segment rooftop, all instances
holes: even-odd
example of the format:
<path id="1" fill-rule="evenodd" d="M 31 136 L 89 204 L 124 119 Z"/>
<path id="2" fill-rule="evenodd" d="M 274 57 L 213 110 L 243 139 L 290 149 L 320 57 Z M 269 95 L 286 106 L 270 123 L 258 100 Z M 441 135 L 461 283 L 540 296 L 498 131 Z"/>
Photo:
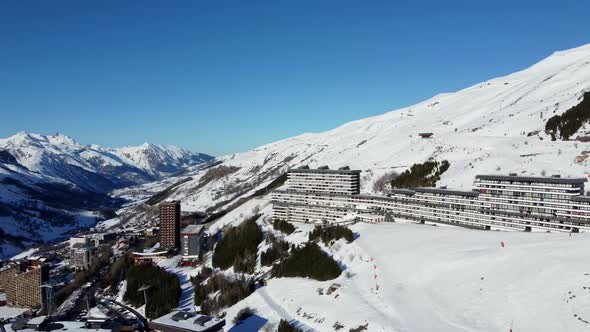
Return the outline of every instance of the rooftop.
<path id="1" fill-rule="evenodd" d="M 202 332 L 219 331 L 225 324 L 225 320 L 213 317 L 203 315 L 187 311 L 173 311 L 173 312 L 158 318 L 150 322 L 150 327 L 156 329 L 159 327 L 165 327 L 167 331 L 192 332 Z"/>
<path id="2" fill-rule="evenodd" d="M 198 233 L 202 232 L 203 228 L 204 228 L 203 225 L 189 225 L 180 231 L 182 232 L 180 233 L 187 234 Z"/>
<path id="3" fill-rule="evenodd" d="M 579 196 L 575 196 L 571 197 L 571 200 L 575 201 L 584 202 L 590 202 L 590 196 L 585 195 L 581 195 Z"/>
<path id="4" fill-rule="evenodd" d="M 174 205 L 182 203 L 178 200 L 172 200 L 170 201 L 166 201 L 161 203 L 160 205 Z"/>
<path id="5" fill-rule="evenodd" d="M 290 169 L 289 168 L 288 173 L 314 173 L 335 174 L 360 174 L 361 170 L 339 169 L 340 170 L 322 169 L 303 169 L 297 168 L 299 169 Z"/>
<path id="6" fill-rule="evenodd" d="M 444 188 L 437 188 L 423 187 L 413 189 L 417 192 L 431 193 L 438 194 L 452 195 L 465 196 L 475 197 L 479 196 L 479 192 L 473 191 L 466 191 L 456 190 Z"/>
<path id="7" fill-rule="evenodd" d="M 27 324 L 32 325 L 40 325 L 48 318 L 45 316 L 40 316 L 33 318 L 28 321 Z"/>
<path id="8" fill-rule="evenodd" d="M 415 193 L 415 191 L 410 189 L 392 189 L 391 192 L 397 194 L 410 195 L 414 195 Z"/>
<path id="9" fill-rule="evenodd" d="M 476 175 L 475 179 L 486 180 L 509 181 L 534 182 L 548 183 L 569 184 L 575 184 L 587 182 L 587 178 L 573 178 L 549 177 L 532 177 L 528 176 L 506 175 Z"/>
<path id="10" fill-rule="evenodd" d="M 98 328 L 100 329 L 93 328 L 91 329 L 86 327 L 84 322 L 70 321 L 58 321 L 51 324 L 50 329 L 53 331 L 80 331 L 109 332 L 114 330 L 110 328 Z M 30 327 L 20 328 L 18 330 L 14 329 L 11 324 L 4 325 L 6 332 L 16 332 L 14 331 L 23 332 L 34 332 L 39 330 Z"/>

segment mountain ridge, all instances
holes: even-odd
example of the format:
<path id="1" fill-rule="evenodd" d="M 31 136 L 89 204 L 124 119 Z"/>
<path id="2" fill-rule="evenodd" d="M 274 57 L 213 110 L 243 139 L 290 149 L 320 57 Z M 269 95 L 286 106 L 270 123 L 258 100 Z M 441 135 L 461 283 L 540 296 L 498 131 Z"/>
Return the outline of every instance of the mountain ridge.
<path id="1" fill-rule="evenodd" d="M 48 135 L 35 134 L 22 131 L 14 135 L 0 140 L 0 150 L 13 156 L 19 164 L 32 172 L 59 178 L 61 174 L 51 167 L 54 162 L 63 162 L 71 166 L 79 167 L 87 171 L 100 173 L 104 168 L 106 173 L 113 172 L 113 168 L 122 167 L 125 171 L 134 173 L 137 183 L 146 182 L 156 180 L 183 170 L 188 167 L 212 160 L 214 157 L 201 153 L 197 153 L 170 145 L 161 145 L 150 143 L 145 143 L 139 146 L 127 146 L 119 148 L 103 147 L 95 144 L 85 145 L 79 143 L 71 137 L 62 134 Z M 75 185 L 81 185 L 72 181 Z"/>

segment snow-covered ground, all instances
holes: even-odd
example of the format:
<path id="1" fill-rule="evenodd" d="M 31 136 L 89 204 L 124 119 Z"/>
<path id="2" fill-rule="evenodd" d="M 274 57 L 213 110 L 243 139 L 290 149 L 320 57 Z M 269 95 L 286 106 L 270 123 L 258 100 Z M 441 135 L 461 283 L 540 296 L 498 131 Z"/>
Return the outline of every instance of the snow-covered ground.
<path id="1" fill-rule="evenodd" d="M 347 329 L 369 323 L 368 331 L 509 331 L 510 327 L 515 331 L 587 331 L 590 327 L 590 293 L 590 266 L 587 259 L 587 252 L 590 248 L 590 234 L 575 234 L 571 237 L 563 234 L 478 231 L 460 228 L 398 223 L 394 224 L 357 224 L 351 228 L 360 235 L 352 244 L 338 242 L 330 249 L 345 268 L 343 275 L 336 280 L 321 282 L 299 278 L 270 279 L 268 284 L 228 311 L 228 317 L 233 317 L 241 307 L 248 306 L 258 309 L 258 315 L 276 324 L 280 318 L 295 319 L 319 331 L 329 331 L 337 321 Z M 334 283 L 341 286 L 329 296 L 325 291 Z M 323 295 L 318 295 L 318 287 L 323 289 Z"/>
<path id="2" fill-rule="evenodd" d="M 262 213 L 268 216 L 270 215 L 272 208 L 267 198 L 256 198 L 248 201 L 236 208 L 217 220 L 207 228 L 211 234 L 213 234 L 225 227 L 238 225 L 246 219 L 260 213 Z"/>
<path id="3" fill-rule="evenodd" d="M 6 319 L 15 317 L 30 309 L 22 308 L 17 308 L 5 306 L 1 307 L 0 308 L 0 319 Z"/>

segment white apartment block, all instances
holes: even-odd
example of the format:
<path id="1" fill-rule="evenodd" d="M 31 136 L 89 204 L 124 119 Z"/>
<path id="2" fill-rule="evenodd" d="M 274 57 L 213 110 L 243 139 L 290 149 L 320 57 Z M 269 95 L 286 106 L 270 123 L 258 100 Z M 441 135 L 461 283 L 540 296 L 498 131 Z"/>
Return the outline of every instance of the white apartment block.
<path id="1" fill-rule="evenodd" d="M 569 232 L 590 231 L 590 196 L 583 195 L 586 178 L 532 177 L 494 175 L 478 175 L 474 182 L 474 189 L 470 191 L 453 190 L 445 188 L 432 188 L 394 189 L 386 196 L 360 195 L 360 188 L 347 191 L 332 175 L 339 171 L 308 170 L 289 170 L 286 188 L 274 191 L 271 195 L 273 206 L 273 218 L 301 222 L 316 222 L 331 223 L 353 220 L 371 222 L 392 221 L 396 218 L 426 222 L 450 224 L 482 229 L 516 229 L 526 231 L 556 231 Z M 361 172 L 348 170 L 343 173 L 344 183 L 356 183 L 353 177 L 359 178 Z"/>
<path id="2" fill-rule="evenodd" d="M 360 193 L 360 171 L 356 170 L 341 169 L 337 170 L 323 169 L 291 169 L 287 175 L 287 190 L 292 191 L 298 191 L 352 195 Z"/>
<path id="3" fill-rule="evenodd" d="M 93 256 L 96 248 L 89 246 L 76 245 L 70 249 L 70 266 L 74 267 L 77 270 L 84 270 L 90 268 L 93 262 Z"/>

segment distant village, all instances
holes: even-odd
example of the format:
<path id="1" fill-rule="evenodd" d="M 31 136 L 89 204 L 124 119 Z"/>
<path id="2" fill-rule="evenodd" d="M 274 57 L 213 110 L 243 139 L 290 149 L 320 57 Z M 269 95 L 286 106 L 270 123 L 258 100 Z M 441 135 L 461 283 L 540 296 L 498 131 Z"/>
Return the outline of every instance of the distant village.
<path id="1" fill-rule="evenodd" d="M 202 258 L 203 253 L 212 246 L 215 235 L 211 236 L 207 233 L 206 225 L 196 224 L 181 225 L 181 206 L 179 201 L 162 203 L 159 207 L 159 224 L 149 225 L 143 229 L 131 229 L 101 232 L 93 229 L 73 236 L 67 241 L 60 244 L 43 246 L 32 254 L 2 262 L 0 269 L 0 312 L 5 309 L 16 314 L 11 317 L 0 318 L 0 332 L 23 331 L 73 330 L 116 331 L 219 331 L 225 324 L 225 318 L 199 314 L 192 308 L 188 310 L 174 310 L 148 321 L 144 314 L 125 304 L 115 293 L 102 288 L 105 279 L 111 278 L 109 274 L 118 261 L 129 261 L 134 266 L 155 266 L 164 259 L 180 256 L 179 266 L 195 266 Z"/>

